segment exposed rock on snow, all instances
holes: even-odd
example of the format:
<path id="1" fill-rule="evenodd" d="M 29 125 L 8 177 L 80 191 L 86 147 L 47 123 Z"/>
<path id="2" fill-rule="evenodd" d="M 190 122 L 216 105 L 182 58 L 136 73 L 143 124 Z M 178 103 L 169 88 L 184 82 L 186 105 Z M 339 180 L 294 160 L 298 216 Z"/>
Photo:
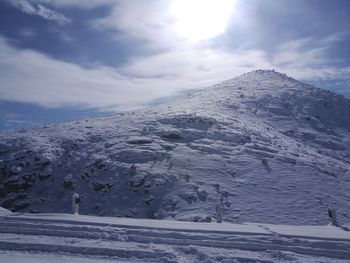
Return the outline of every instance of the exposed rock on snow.
<path id="1" fill-rule="evenodd" d="M 77 191 L 83 198 L 79 210 L 84 214 L 203 221 L 215 218 L 215 206 L 222 203 L 224 221 L 302 224 L 327 224 L 327 206 L 336 207 L 339 222 L 350 220 L 350 101 L 339 95 L 304 84 L 278 72 L 258 70 L 196 92 L 160 107 L 59 124 L 17 132 L 4 132 L 0 134 L 0 205 L 12 210 L 39 212 L 70 212 L 71 194 Z"/>

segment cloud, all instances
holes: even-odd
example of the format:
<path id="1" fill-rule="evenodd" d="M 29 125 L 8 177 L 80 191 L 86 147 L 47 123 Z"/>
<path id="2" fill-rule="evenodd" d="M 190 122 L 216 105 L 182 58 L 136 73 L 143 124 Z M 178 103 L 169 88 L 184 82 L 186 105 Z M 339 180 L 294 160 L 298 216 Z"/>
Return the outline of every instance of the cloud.
<path id="1" fill-rule="evenodd" d="M 203 87 L 210 85 L 253 69 L 257 66 L 261 67 L 267 66 L 261 52 L 250 52 L 240 55 L 232 55 L 207 49 L 206 50 L 180 51 L 165 53 L 161 55 L 144 58 L 134 58 L 122 67 L 116 68 L 101 66 L 95 66 L 87 69 L 75 64 L 61 61 L 54 59 L 32 50 L 20 50 L 13 47 L 4 39 L 0 37 L 0 78 L 2 82 L 0 89 L 0 98 L 7 101 L 28 102 L 47 107 L 59 107 L 68 106 L 126 109 L 138 108 L 151 103 L 155 100 L 176 95 L 184 90 L 189 89 Z"/>
<path id="2" fill-rule="evenodd" d="M 310 37 L 306 37 L 289 41 L 282 44 L 278 47 L 277 54 L 274 58 L 274 63 L 281 66 L 285 65 L 294 64 L 297 60 L 299 67 L 303 67 L 313 65 L 320 65 L 331 62 L 328 56 L 328 52 L 331 47 L 335 44 L 343 39 L 343 35 L 338 33 L 339 34 L 334 34 L 321 38 Z"/>
<path id="3" fill-rule="evenodd" d="M 258 50 L 244 50 L 233 53 L 228 53 L 224 51 L 206 48 L 192 48 L 194 49 L 175 50 L 148 57 L 139 57 L 131 59 L 128 64 L 120 69 L 124 74 L 144 79 L 161 77 L 171 82 L 175 82 L 182 86 L 187 83 L 191 88 L 195 88 L 207 86 L 211 84 L 215 84 L 219 82 L 257 68 L 271 68 L 272 66 L 267 60 L 265 53 Z M 185 79 L 187 81 L 182 83 Z"/>
<path id="4" fill-rule="evenodd" d="M 5 39 L 0 36 L 0 78 L 2 82 L 0 89 L 0 96 L 2 100 L 33 103 L 47 107 L 56 107 L 73 106 L 77 107 L 124 110 L 138 108 L 148 105 L 153 101 L 166 97 L 174 96 L 188 89 L 200 88 L 215 84 L 248 71 L 261 68 L 273 68 L 301 80 L 339 80 L 342 84 L 350 81 L 350 67 L 338 68 L 332 65 L 332 59 L 327 56 L 327 49 L 335 42 L 328 40 L 332 37 L 320 38 L 307 38 L 297 39 L 280 45 L 275 54 L 271 56 L 262 50 L 256 49 L 243 49 L 232 52 L 206 47 L 192 47 L 173 49 L 153 55 L 132 57 L 123 65 L 117 68 L 95 65 L 87 69 L 75 64 L 54 59 L 33 50 L 16 49 Z M 344 93 L 346 93 L 339 84 L 335 88 Z"/>
<path id="5" fill-rule="evenodd" d="M 23 28 L 18 31 L 18 35 L 22 38 L 26 39 L 30 39 L 34 37 L 35 37 L 36 33 L 36 31 L 34 29 L 30 28 Z"/>
<path id="6" fill-rule="evenodd" d="M 160 79 L 156 79 L 148 78 L 146 81 L 138 78 L 131 78 L 121 74 L 115 69 L 109 67 L 99 66 L 89 69 L 85 69 L 78 65 L 53 59 L 38 52 L 30 50 L 19 50 L 14 48 L 4 39 L 0 37 L 0 78 L 2 81 L 0 88 L 0 97 L 2 100 L 32 103 L 47 107 L 54 107 L 73 106 L 84 107 L 117 108 L 128 109 L 142 106 L 150 102 L 155 99 L 173 95 L 176 91 L 174 85 L 166 86 L 167 81 Z"/>
<path id="7" fill-rule="evenodd" d="M 10 0 L 9 3 L 23 12 L 30 15 L 36 15 L 41 17 L 47 20 L 53 21 L 61 25 L 65 25 L 71 23 L 71 19 L 68 18 L 62 14 L 56 11 L 50 9 L 38 3 L 33 3 L 29 1 L 25 0 Z"/>
<path id="8" fill-rule="evenodd" d="M 251 70 L 262 68 L 273 68 L 279 71 L 284 72 L 297 79 L 306 81 L 310 80 L 314 81 L 329 80 L 341 80 L 343 84 L 346 80 L 350 80 L 350 67 L 344 67 L 340 68 L 336 66 L 337 59 L 329 56 L 329 50 L 338 42 L 345 37 L 341 34 L 335 34 L 319 38 L 312 37 L 296 39 L 280 44 L 272 54 L 260 49 L 238 49 L 234 51 L 227 51 L 206 47 L 190 47 L 183 49 L 173 49 L 156 55 L 140 57 L 135 57 L 129 60 L 129 63 L 122 68 L 122 72 L 133 76 L 146 78 L 160 76 L 166 76 L 170 79 L 174 78 L 191 80 L 193 87 L 203 86 L 213 84 Z"/>
<path id="9" fill-rule="evenodd" d="M 99 30 L 103 30 L 107 29 L 115 31 L 115 35 L 116 39 L 125 38 L 140 40 L 146 44 L 148 48 L 157 49 L 167 49 L 177 47 L 183 45 L 180 38 L 175 33 L 173 17 L 169 13 L 169 6 L 172 1 L 156 0 L 140 0 L 136 1 L 120 0 L 112 5 L 111 12 L 105 17 L 90 21 L 90 25 L 95 29 Z"/>
<path id="10" fill-rule="evenodd" d="M 173 19 L 169 13 L 169 6 L 173 0 L 82 0 L 14 0 L 14 2 L 7 0 L 12 4 L 23 11 L 30 14 L 36 14 L 36 6 L 52 6 L 58 8 L 77 8 L 84 11 L 100 7 L 108 7 L 109 12 L 105 17 L 95 18 L 86 23 L 95 30 L 102 30 L 114 31 L 114 36 L 116 40 L 126 39 L 141 40 L 142 44 L 146 44 L 148 49 L 166 49 L 170 47 L 178 46 L 182 44 L 180 38 L 174 34 Z M 61 23 L 69 23 L 72 21 L 65 17 Z"/>
<path id="11" fill-rule="evenodd" d="M 91 9 L 102 6 L 113 6 L 121 0 L 73 0 L 75 1 L 69 0 L 34 0 L 43 4 L 45 4 L 55 6 L 59 8 L 72 7 L 83 9 Z"/>
<path id="12" fill-rule="evenodd" d="M 272 59 L 272 64 L 277 68 L 301 80 L 311 80 L 315 81 L 322 80 L 349 79 L 350 67 L 340 67 L 335 66 L 339 60 L 329 55 L 329 51 L 336 44 L 344 39 L 344 35 L 339 33 L 319 38 L 311 37 L 301 38 L 286 42 L 280 45 L 276 51 Z"/>
<path id="13" fill-rule="evenodd" d="M 188 89 L 200 88 L 212 85 L 252 70 L 261 68 L 265 69 L 272 68 L 285 73 L 297 79 L 315 81 L 338 81 L 333 89 L 348 95 L 349 90 L 343 87 L 350 83 L 350 67 L 338 68 L 335 59 L 329 56 L 329 49 L 345 37 L 341 34 L 334 34 L 319 38 L 313 37 L 305 37 L 278 44 L 274 50 L 268 52 L 260 48 L 238 48 L 227 50 L 213 47 L 209 42 L 195 45 L 189 44 L 174 33 L 174 22 L 168 12 L 170 0 L 75 0 L 9 0 L 9 2 L 27 14 L 37 15 L 60 24 L 69 24 L 72 20 L 44 6 L 60 8 L 74 7 L 85 10 L 103 6 L 110 6 L 110 12 L 107 16 L 87 22 L 96 30 L 113 30 L 116 40 L 138 40 L 130 43 L 155 50 L 156 52 L 145 51 L 142 56 L 129 56 L 125 63 L 117 68 L 93 64 L 88 68 L 72 63 L 54 59 L 39 52 L 27 49 L 16 49 L 4 38 L 0 37 L 0 96 L 2 100 L 33 103 L 49 108 L 71 106 L 75 107 L 124 110 L 142 107 L 162 98 L 174 96 Z M 67 42 L 78 41 L 60 27 L 56 33 Z M 30 31 L 23 31 L 23 37 L 30 36 Z M 247 33 L 255 34 L 248 30 Z"/>

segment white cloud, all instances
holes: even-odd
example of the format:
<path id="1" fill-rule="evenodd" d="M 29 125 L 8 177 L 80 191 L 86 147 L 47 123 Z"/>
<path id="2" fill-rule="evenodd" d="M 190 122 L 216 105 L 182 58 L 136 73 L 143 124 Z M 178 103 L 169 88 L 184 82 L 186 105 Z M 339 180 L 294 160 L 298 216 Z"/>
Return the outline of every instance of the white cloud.
<path id="1" fill-rule="evenodd" d="M 345 79 L 343 78 L 349 79 L 350 67 L 340 68 L 335 66 L 339 61 L 333 57 L 329 55 L 329 51 L 332 46 L 338 42 L 344 40 L 344 35 L 338 33 L 321 38 L 310 37 L 292 40 L 280 45 L 272 59 L 272 63 L 277 68 L 284 72 L 301 80 L 311 80 L 315 81 L 320 80 Z"/>
<path id="2" fill-rule="evenodd" d="M 333 42 L 329 42 L 327 38 L 321 39 L 312 38 L 295 40 L 281 45 L 275 55 L 271 57 L 261 50 L 238 50 L 232 53 L 226 51 L 201 47 L 191 47 L 174 49 L 159 54 L 140 57 L 133 57 L 124 65 L 118 68 L 102 66 L 97 66 L 87 69 L 75 64 L 56 60 L 33 50 L 19 50 L 13 47 L 4 39 L 0 37 L 0 78 L 2 82 L 0 89 L 0 98 L 4 100 L 33 103 L 48 107 L 73 106 L 124 109 L 139 108 L 157 99 L 174 95 L 183 90 L 209 86 L 233 77 L 245 72 L 260 68 L 273 68 L 301 80 L 340 80 L 344 82 L 350 81 L 350 68 L 337 68 L 332 66 L 326 51 Z"/>
<path id="3" fill-rule="evenodd" d="M 2 84 L 0 88 L 0 98 L 4 100 L 33 103 L 48 107 L 71 106 L 128 109 L 141 107 L 156 99 L 174 95 L 183 90 L 209 86 L 252 70 L 262 68 L 273 68 L 301 80 L 331 80 L 338 79 L 343 83 L 350 82 L 350 68 L 335 68 L 333 58 L 328 56 L 328 50 L 336 42 L 342 40 L 342 34 L 336 34 L 321 38 L 308 37 L 294 40 L 281 44 L 272 55 L 258 49 L 238 49 L 234 51 L 226 51 L 202 45 L 191 45 L 173 33 L 173 22 L 167 12 L 170 0 L 72 0 L 12 0 L 12 4 L 29 14 L 35 14 L 62 24 L 71 22 L 65 16 L 43 6 L 45 5 L 63 8 L 72 6 L 84 9 L 88 9 L 103 5 L 109 5 L 111 9 L 109 16 L 89 22 L 96 29 L 113 29 L 117 31 L 116 37 L 131 38 L 146 41 L 147 47 L 157 50 L 157 54 L 130 57 L 126 64 L 118 68 L 95 66 L 87 69 L 75 64 L 56 60 L 33 50 L 17 50 L 0 36 L 0 77 Z M 62 37 L 68 41 L 75 41 L 72 37 L 62 31 Z"/>
<path id="4" fill-rule="evenodd" d="M 14 48 L 4 39 L 0 39 L 0 78 L 2 82 L 0 89 L 0 98 L 4 100 L 33 103 L 48 107 L 72 106 L 127 109 L 140 107 L 149 103 L 153 100 L 174 95 L 182 90 L 207 86 L 252 69 L 256 66 L 266 66 L 263 56 L 260 52 L 249 52 L 240 56 L 209 50 L 177 51 L 153 57 L 134 59 L 124 66 L 117 69 L 109 67 L 97 66 L 90 69 L 83 68 L 78 65 L 53 59 L 42 54 L 31 50 L 19 50 Z"/>
<path id="5" fill-rule="evenodd" d="M 337 42 L 343 40 L 343 36 L 340 34 L 334 34 L 321 38 L 307 37 L 293 40 L 287 42 L 280 45 L 277 51 L 277 54 L 274 58 L 274 63 L 278 65 L 285 65 L 294 64 L 298 61 L 298 67 L 303 67 L 313 65 L 321 65 L 327 63 L 329 63 L 330 59 L 327 55 L 330 47 Z"/>
<path id="6" fill-rule="evenodd" d="M 74 7 L 84 9 L 90 9 L 95 8 L 101 6 L 106 6 L 104 5 L 111 6 L 116 4 L 121 0 L 30 0 L 32 1 L 39 2 L 45 4 L 52 5 L 60 8 L 65 7 Z M 132 1 L 134 0 L 130 0 L 128 1 Z"/>
<path id="7" fill-rule="evenodd" d="M 350 67 L 339 68 L 334 66 L 337 61 L 333 58 L 329 56 L 329 49 L 337 42 L 343 39 L 341 33 L 320 38 L 305 38 L 297 39 L 281 44 L 273 54 L 269 55 L 262 50 L 256 49 L 246 49 L 229 52 L 218 49 L 199 47 L 175 48 L 166 52 L 157 55 L 133 58 L 129 62 L 126 66 L 121 69 L 123 73 L 143 78 L 160 76 L 166 76 L 173 81 L 184 79 L 190 80 L 193 87 L 202 87 L 207 85 L 216 83 L 248 71 L 261 68 L 272 68 L 284 72 L 297 79 L 302 80 L 322 80 L 349 79 Z"/>
<path id="8" fill-rule="evenodd" d="M 170 82 L 175 82 L 183 87 L 184 84 L 190 85 L 189 88 L 202 87 L 219 82 L 257 68 L 270 68 L 271 64 L 267 61 L 264 53 L 257 50 L 240 51 L 235 53 L 228 53 L 224 51 L 204 48 L 192 48 L 194 49 L 176 50 L 149 57 L 140 57 L 131 59 L 127 65 L 120 69 L 124 74 L 128 74 L 135 77 L 141 77 L 145 79 L 153 77 L 162 76 Z"/>
<path id="9" fill-rule="evenodd" d="M 62 14 L 56 11 L 50 9 L 38 3 L 33 3 L 36 1 L 20 0 L 8 0 L 9 3 L 23 12 L 27 14 L 40 16 L 41 17 L 47 20 L 53 21 L 61 25 L 63 25 L 71 23 L 71 19 L 68 18 Z"/>
<path id="10" fill-rule="evenodd" d="M 104 6 L 109 8 L 109 14 L 104 17 L 95 19 L 87 22 L 90 26 L 96 30 L 103 30 L 108 29 L 116 31 L 115 37 L 118 39 L 123 38 L 130 38 L 145 41 L 148 48 L 155 49 L 164 49 L 185 44 L 174 32 L 174 19 L 169 13 L 169 6 L 173 0 L 73 0 L 14 0 L 17 6 L 22 4 L 26 7 L 20 8 L 33 13 L 36 5 L 42 5 L 53 6 L 57 8 L 67 8 L 72 7 L 86 10 Z"/>
<path id="11" fill-rule="evenodd" d="M 97 67 L 90 69 L 86 69 L 74 64 L 53 59 L 42 54 L 31 50 L 18 50 L 9 45 L 6 40 L 0 37 L 0 77 L 2 84 L 0 87 L 0 98 L 4 100 L 33 103 L 48 107 L 73 106 L 106 108 L 113 107 L 117 107 L 125 109 L 130 108 L 139 107 L 155 99 L 167 96 L 173 95 L 176 90 L 175 85 L 168 85 L 167 80 L 147 78 L 147 80 L 127 77 L 119 73 L 115 69 L 108 67 Z"/>
<path id="12" fill-rule="evenodd" d="M 148 48 L 156 49 L 163 49 L 178 48 L 186 43 L 176 35 L 174 27 L 174 22 L 172 17 L 169 13 L 170 0 L 140 0 L 136 1 L 124 0 L 119 0 L 113 5 L 109 14 L 105 17 L 90 21 L 90 25 L 95 29 L 99 30 L 110 29 L 116 31 L 115 37 L 118 39 L 123 38 L 142 40 Z"/>

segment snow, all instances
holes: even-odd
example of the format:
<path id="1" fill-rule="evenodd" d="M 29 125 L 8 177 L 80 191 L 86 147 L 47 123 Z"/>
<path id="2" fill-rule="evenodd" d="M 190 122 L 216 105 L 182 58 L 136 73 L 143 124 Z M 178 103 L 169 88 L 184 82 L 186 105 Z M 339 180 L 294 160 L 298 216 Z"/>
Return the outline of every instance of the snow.
<path id="1" fill-rule="evenodd" d="M 0 223 L 0 262 L 27 262 L 31 263 L 52 262 L 163 262 L 279 262 L 311 262 L 324 263 L 329 262 L 344 263 L 350 261 L 350 232 L 338 227 L 322 226 L 302 226 L 259 224 L 201 223 L 160 220 L 103 217 L 61 214 L 20 214 L 14 213 L 3 217 Z"/>
<path id="2" fill-rule="evenodd" d="M 0 133 L 0 205 L 12 211 L 39 213 L 66 213 L 71 211 L 71 196 L 76 191 L 82 198 L 80 208 L 82 214 L 106 216 L 204 222 L 214 222 L 216 218 L 215 207 L 223 200 L 223 221 L 238 224 L 244 222 L 297 225 L 327 225 L 327 207 L 335 207 L 340 224 L 350 222 L 350 102 L 342 96 L 304 84 L 277 72 L 269 71 L 254 71 L 202 90 L 196 91 L 169 104 L 147 109 L 17 131 Z"/>
<path id="3" fill-rule="evenodd" d="M 13 263 L 48 263 L 46 262 L 55 263 L 107 263 L 114 262 L 116 261 L 105 259 L 92 259 L 74 256 L 60 255 L 35 254 L 31 253 L 8 252 L 4 252 L 0 251 L 0 262 Z M 124 260 L 118 260 L 118 262 L 124 262 Z"/>
<path id="4" fill-rule="evenodd" d="M 11 211 L 8 210 L 1 207 L 0 208 L 0 217 L 3 217 L 8 215 L 11 214 Z"/>
<path id="5" fill-rule="evenodd" d="M 328 226 L 297 226 L 279 225 L 263 224 L 259 224 L 259 226 L 262 226 L 270 230 L 271 232 L 290 237 L 304 237 L 317 238 L 337 240 L 342 240 L 340 239 L 349 240 L 350 238 L 350 231 L 347 231 L 339 227 L 332 226 L 326 225 Z"/>
<path id="6" fill-rule="evenodd" d="M 0 132 L 0 205 L 7 209 L 0 208 L 0 262 L 186 262 L 251 262 L 264 263 L 279 262 L 344 263 L 350 261 L 350 101 L 341 96 L 300 82 L 278 72 L 257 70 L 193 93 L 168 104 L 147 109 L 11 132 Z M 80 215 L 70 215 L 73 192 L 81 196 Z M 327 225 L 327 210 L 330 206 L 336 210 L 339 227 Z M 216 207 L 223 211 L 223 223 L 216 223 Z"/>
<path id="7" fill-rule="evenodd" d="M 197 222 L 195 225 L 191 222 L 178 221 L 170 220 L 161 220 L 139 219 L 125 218 L 103 217 L 98 217 L 82 215 L 76 216 L 77 215 L 59 214 L 20 214 L 11 216 L 11 218 L 29 219 L 48 220 L 54 220 L 52 221 L 62 220 L 72 222 L 83 222 L 96 224 L 109 225 L 113 225 L 122 227 L 133 226 L 133 227 L 162 229 L 171 230 L 175 229 L 184 231 L 188 230 L 195 231 L 218 232 L 239 233 L 264 234 L 270 233 L 259 226 L 251 225 L 234 224 L 224 223 L 219 224 L 207 223 L 203 223 Z"/>

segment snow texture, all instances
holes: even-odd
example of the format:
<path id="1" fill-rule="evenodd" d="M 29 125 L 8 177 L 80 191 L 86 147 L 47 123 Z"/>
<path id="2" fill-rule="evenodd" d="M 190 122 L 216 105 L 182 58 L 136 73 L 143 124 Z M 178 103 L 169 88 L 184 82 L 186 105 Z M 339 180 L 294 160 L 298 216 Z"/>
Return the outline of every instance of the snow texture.
<path id="1" fill-rule="evenodd" d="M 1 207 L 0 208 L 0 217 L 3 217 L 8 215 L 11 214 L 11 211 L 8 210 Z"/>
<path id="2" fill-rule="evenodd" d="M 304 84 L 278 72 L 259 70 L 243 75 L 205 89 L 194 92 L 171 103 L 153 108 L 27 129 L 0 133 L 0 205 L 10 210 L 35 213 L 41 212 L 70 213 L 72 193 L 77 192 L 81 197 L 80 214 L 92 215 L 204 222 L 215 222 L 217 205 L 222 206 L 223 222 L 239 223 L 244 222 L 302 225 L 327 225 L 327 208 L 332 207 L 336 210 L 339 224 L 350 221 L 350 101 L 339 95 Z M 190 246 L 181 253 L 198 255 L 203 250 Z M 276 257 L 285 257 L 276 252 Z"/>
<path id="3" fill-rule="evenodd" d="M 293 262 L 324 263 L 347 263 L 350 259 L 350 232 L 338 227 L 330 226 L 298 226 L 259 224 L 201 223 L 160 220 L 101 217 L 60 214 L 18 214 L 14 213 L 0 219 L 0 262 L 15 263 L 24 262 L 28 263 L 59 262 L 81 263 L 79 262 L 96 263 L 123 262 L 201 262 L 244 263 L 248 262 L 261 263 L 284 263 Z"/>

